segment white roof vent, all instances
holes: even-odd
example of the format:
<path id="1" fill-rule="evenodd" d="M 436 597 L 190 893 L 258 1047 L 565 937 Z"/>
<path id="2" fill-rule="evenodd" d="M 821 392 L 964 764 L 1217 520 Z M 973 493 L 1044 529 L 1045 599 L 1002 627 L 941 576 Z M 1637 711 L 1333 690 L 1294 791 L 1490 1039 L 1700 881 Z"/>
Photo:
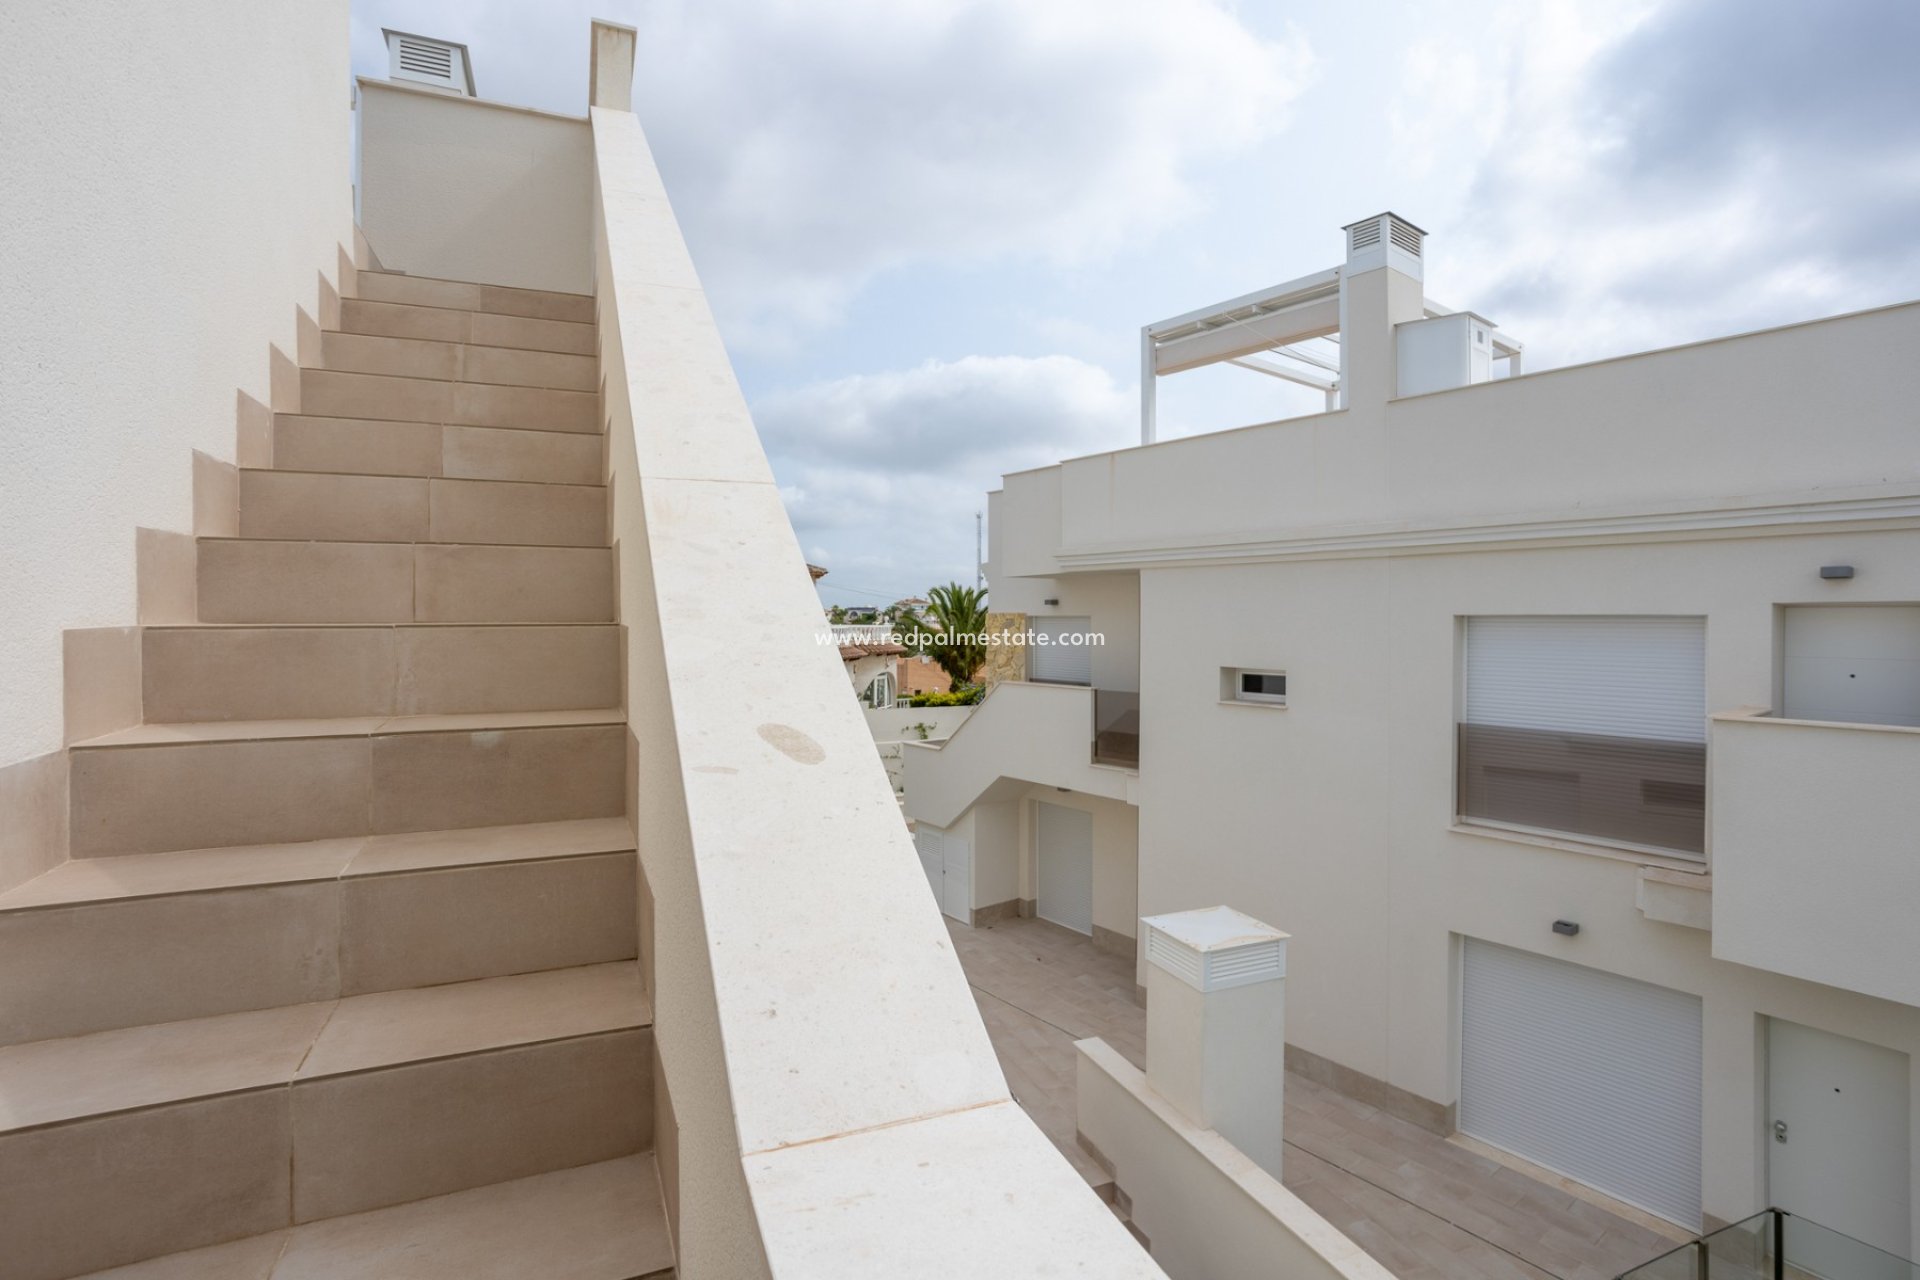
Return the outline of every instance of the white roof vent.
<path id="1" fill-rule="evenodd" d="M 1346 272 L 1354 274 L 1388 265 L 1415 278 L 1422 278 L 1424 230 L 1388 211 L 1351 224 L 1344 228 L 1348 236 Z"/>
<path id="2" fill-rule="evenodd" d="M 468 51 L 466 45 L 383 28 L 389 54 L 389 77 L 394 80 L 425 85 L 461 96 L 476 97 Z"/>

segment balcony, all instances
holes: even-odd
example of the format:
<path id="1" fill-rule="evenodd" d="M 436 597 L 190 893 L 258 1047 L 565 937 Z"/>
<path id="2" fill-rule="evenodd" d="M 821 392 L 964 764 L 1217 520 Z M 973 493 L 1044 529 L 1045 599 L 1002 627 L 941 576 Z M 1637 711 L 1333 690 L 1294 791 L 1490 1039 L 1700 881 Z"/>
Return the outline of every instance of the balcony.
<path id="1" fill-rule="evenodd" d="M 1621 1275 L 1617 1280 L 1784 1280 L 1788 1277 L 1821 1276 L 1831 1280 L 1920 1280 L 1920 1266 L 1814 1222 L 1778 1209 L 1769 1209 L 1679 1247 Z"/>
<path id="2" fill-rule="evenodd" d="M 1912 926 L 1912 904 L 1920 898 L 1920 746 L 1920 728 L 1791 720 L 1752 709 L 1712 716 L 1709 789 L 1713 871 L 1712 950 L 1719 958 L 1909 1004 L 1920 1004 L 1920 934 Z"/>
<path id="3" fill-rule="evenodd" d="M 991 785 L 1004 778 L 1132 802 L 1136 776 L 1132 771 L 1138 752 L 1138 694 L 1113 695 L 1082 685 L 1016 681 L 996 685 L 964 724 L 945 743 L 904 743 L 903 776 L 906 810 L 913 819 L 945 827 L 963 814 Z M 1108 717 L 1104 734 L 1097 729 L 1103 707 Z"/>
<path id="4" fill-rule="evenodd" d="M 1139 693 L 1132 691 L 1096 689 L 1094 693 L 1094 729 L 1092 759 L 1095 764 L 1137 769 L 1139 761 Z"/>

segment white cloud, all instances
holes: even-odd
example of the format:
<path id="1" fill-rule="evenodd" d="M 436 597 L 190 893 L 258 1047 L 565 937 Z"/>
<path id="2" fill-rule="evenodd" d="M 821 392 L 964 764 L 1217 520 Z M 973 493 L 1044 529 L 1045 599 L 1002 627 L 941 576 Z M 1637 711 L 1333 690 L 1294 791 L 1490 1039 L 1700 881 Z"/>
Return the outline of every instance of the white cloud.
<path id="1" fill-rule="evenodd" d="M 1187 178 L 1192 163 L 1248 146 L 1277 129 L 1312 70 L 1305 39 L 1263 40 L 1217 0 L 846 0 L 826 5 L 773 0 L 750 6 L 664 0 L 643 10 L 635 93 L 708 283 L 736 341 L 775 342 L 784 326 L 815 327 L 834 320 L 859 286 L 883 270 L 920 262 L 1012 259 L 1057 265 L 1090 262 L 1187 214 L 1202 202 Z"/>
<path id="2" fill-rule="evenodd" d="M 1743 0 L 1698 0 L 1595 6 L 1563 2 L 1512 8 L 1489 24 L 1503 36 L 1474 51 L 1461 42 L 1423 43 L 1406 52 L 1406 91 L 1393 108 L 1399 141 L 1411 150 L 1463 149 L 1456 203 L 1434 237 L 1428 278 L 1444 301 L 1486 310 L 1528 344 L 1532 367 L 1644 349 L 1897 300 L 1920 291 L 1920 247 L 1894 229 L 1920 220 L 1920 98 L 1902 61 L 1920 34 L 1920 20 L 1907 0 L 1872 0 L 1835 8 Z"/>
<path id="3" fill-rule="evenodd" d="M 1002 474 L 1125 443 L 1138 414 L 1135 389 L 1117 386 L 1106 370 L 1064 355 L 1039 357 L 971 356 L 953 362 L 931 361 L 909 370 L 846 377 L 769 394 L 754 403 L 755 418 L 779 476 L 790 516 L 804 547 L 835 575 L 821 585 L 833 599 L 835 588 L 866 588 L 903 595 L 932 585 L 926 577 L 971 581 L 975 513 Z"/>

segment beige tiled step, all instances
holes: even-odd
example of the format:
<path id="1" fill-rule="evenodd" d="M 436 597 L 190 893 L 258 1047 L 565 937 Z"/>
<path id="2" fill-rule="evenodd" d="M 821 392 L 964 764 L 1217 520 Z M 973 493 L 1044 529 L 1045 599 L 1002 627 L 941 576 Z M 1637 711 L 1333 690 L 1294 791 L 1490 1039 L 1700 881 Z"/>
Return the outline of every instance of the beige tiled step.
<path id="1" fill-rule="evenodd" d="M 673 1257 L 654 1156 L 641 1154 L 311 1224 L 81 1278 L 81 1280 L 527 1280 L 665 1280 L 673 1274 Z"/>
<path id="2" fill-rule="evenodd" d="M 309 368 L 300 370 L 300 409 L 305 415 L 390 420 L 592 434 L 601 432 L 598 392 L 477 383 Z"/>
<path id="3" fill-rule="evenodd" d="M 239 536 L 277 540 L 329 540 L 561 546 L 607 546 L 607 490 L 602 486 L 275 470 L 242 469 L 239 474 Z"/>
<path id="4" fill-rule="evenodd" d="M 386 272 L 364 270 L 358 273 L 356 296 L 361 299 L 584 323 L 595 320 L 595 299 L 591 296 L 448 280 Z"/>
<path id="5" fill-rule="evenodd" d="M 339 332 L 333 331 L 321 335 L 321 360 L 323 368 L 339 371 L 465 382 L 582 391 L 598 390 L 597 357 L 475 344 Z"/>
<path id="6" fill-rule="evenodd" d="M 140 637 L 144 720 L 149 723 L 377 716 L 605 708 L 621 701 L 621 629 L 615 624 L 535 625 L 497 626 L 170 627 L 145 629 Z"/>
<path id="7" fill-rule="evenodd" d="M 349 623 L 356 622 L 586 623 L 614 621 L 612 558 L 608 549 L 383 542 L 322 542 L 205 538 L 197 539 L 197 617 L 208 623 Z"/>
<path id="8" fill-rule="evenodd" d="M 0 896 L 0 1045 L 422 985 L 629 959 L 636 955 L 634 840 L 624 819 L 617 818 L 73 860 Z"/>
<path id="9" fill-rule="evenodd" d="M 69 750 L 70 849 L 76 858 L 620 816 L 625 812 L 626 727 L 615 709 L 143 725 L 77 743 Z"/>
<path id="10" fill-rule="evenodd" d="M 339 332 L 472 344 L 579 355 L 595 355 L 598 351 L 594 324 L 431 306 L 383 302 L 364 299 L 342 299 Z"/>
<path id="11" fill-rule="evenodd" d="M 0 1240 L 7 1241 L 8 1276 L 54 1277 L 632 1154 L 651 1145 L 649 1013 L 634 962 L 551 971 L 126 1029 L 0 1048 Z"/>
<path id="12" fill-rule="evenodd" d="M 276 469 L 594 485 L 603 481 L 603 438 L 599 435 L 281 414 L 274 417 L 273 459 Z"/>

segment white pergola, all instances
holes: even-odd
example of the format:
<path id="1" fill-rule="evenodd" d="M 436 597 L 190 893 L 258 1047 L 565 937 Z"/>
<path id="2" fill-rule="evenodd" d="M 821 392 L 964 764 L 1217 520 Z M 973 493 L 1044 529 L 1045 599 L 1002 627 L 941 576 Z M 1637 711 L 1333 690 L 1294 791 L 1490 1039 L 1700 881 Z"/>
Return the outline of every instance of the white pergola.
<path id="1" fill-rule="evenodd" d="M 1224 362 L 1323 392 L 1328 411 L 1343 407 L 1344 352 L 1341 346 L 1343 268 L 1335 267 L 1145 326 L 1141 332 L 1141 443 L 1155 441 L 1157 379 L 1164 375 Z M 1522 345 L 1494 331 L 1494 355 L 1508 359 L 1509 376 L 1520 374 Z M 1453 310 L 1428 301 L 1424 309 L 1428 318 L 1453 314 Z"/>

